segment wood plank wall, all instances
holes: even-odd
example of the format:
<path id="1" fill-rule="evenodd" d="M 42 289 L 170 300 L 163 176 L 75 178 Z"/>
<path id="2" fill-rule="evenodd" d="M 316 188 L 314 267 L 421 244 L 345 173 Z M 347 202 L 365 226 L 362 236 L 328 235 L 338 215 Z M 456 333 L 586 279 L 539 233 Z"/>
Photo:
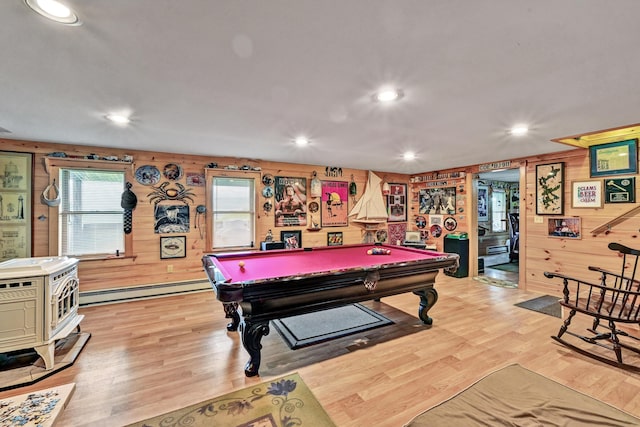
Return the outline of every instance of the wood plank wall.
<path id="1" fill-rule="evenodd" d="M 90 260 L 81 261 L 79 269 L 81 292 L 205 279 L 201 264 L 203 254 L 211 252 L 206 244 L 207 238 L 201 239 L 200 230 L 195 228 L 196 206 L 205 203 L 205 187 L 186 185 L 186 173 L 204 174 L 206 165 L 214 161 L 221 168 L 228 165 L 260 167 L 263 174 L 306 178 L 308 188 L 314 171 L 320 180 L 351 182 L 352 174 L 358 190 L 356 199 L 360 198 L 364 190 L 368 170 L 342 169 L 340 176 L 326 176 L 325 165 L 306 165 L 261 161 L 244 158 L 211 157 L 95 147 L 0 139 L 2 151 L 27 152 L 34 154 L 32 211 L 33 237 L 32 257 L 57 255 L 49 252 L 49 218 L 55 211 L 40 201 L 40 195 L 50 182 L 50 178 L 45 167 L 45 157 L 52 152 L 63 152 L 70 156 L 83 157 L 91 153 L 100 156 L 117 156 L 121 159 L 125 155 L 133 156 L 132 172 L 141 165 L 154 165 L 161 171 L 167 163 L 176 163 L 183 167 L 184 175 L 178 182 L 187 187 L 193 192 L 193 202 L 189 202 L 191 227 L 187 235 L 187 257 L 161 260 L 159 253 L 159 234 L 154 233 L 154 206 L 147 196 L 153 191 L 152 187 L 140 184 L 131 176 L 132 190 L 137 196 L 139 202 L 133 213 L 133 258 Z M 356 226 L 340 227 L 326 227 L 318 231 L 309 231 L 304 227 L 276 227 L 273 211 L 268 213 L 258 210 L 256 250 L 269 229 L 273 230 L 274 238 L 278 241 L 281 230 L 301 230 L 303 234 L 302 241 L 304 247 L 326 246 L 328 232 L 343 231 L 344 244 L 359 243 L 363 241 L 362 229 Z M 409 184 L 407 175 L 375 172 L 386 181 Z M 259 195 L 259 209 L 266 199 Z M 349 199 L 346 208 L 351 209 L 354 203 Z M 257 189 L 260 195 L 263 187 L 260 183 Z"/>
<path id="2" fill-rule="evenodd" d="M 543 276 L 544 271 L 555 271 L 579 277 L 596 279 L 587 269 L 588 264 L 616 270 L 620 268 L 620 260 L 606 246 L 611 242 L 617 242 L 633 247 L 640 247 L 638 240 L 640 217 L 632 217 L 612 228 L 609 233 L 591 236 L 591 230 L 632 209 L 636 204 L 604 204 L 602 208 L 578 209 L 571 208 L 571 180 L 590 180 L 588 150 L 576 149 L 563 152 L 510 160 L 512 167 L 521 167 L 520 200 L 521 223 L 520 270 L 520 287 L 538 292 L 557 295 L 561 295 L 561 284 L 547 279 Z M 100 290 L 142 285 L 204 279 L 200 261 L 203 254 L 209 252 L 195 225 L 195 206 L 205 202 L 205 187 L 190 187 L 194 194 L 194 201 L 191 205 L 191 229 L 187 236 L 187 257 L 183 259 L 159 260 L 159 235 L 153 231 L 153 206 L 146 196 L 153 190 L 132 180 L 133 190 L 138 197 L 138 205 L 133 214 L 133 243 L 135 258 L 92 261 L 82 261 L 80 268 L 81 291 Z M 44 156 L 55 151 L 62 151 L 69 155 L 82 156 L 92 153 L 102 156 L 131 154 L 134 159 L 133 169 L 143 165 L 154 165 L 161 170 L 166 163 L 180 163 L 185 173 L 204 173 L 205 164 L 216 161 L 220 167 L 231 164 L 260 167 L 262 174 L 270 173 L 275 176 L 306 177 L 308 186 L 315 170 L 321 180 L 350 181 L 352 175 L 357 185 L 359 198 L 362 194 L 367 176 L 366 170 L 343 169 L 340 177 L 325 177 L 325 165 L 302 165 L 237 158 L 211 157 L 162 153 L 0 139 L 2 150 L 34 153 L 33 189 L 33 256 L 48 256 L 48 222 L 36 219 L 43 215 L 48 217 L 50 208 L 40 202 L 40 194 L 50 181 L 44 166 Z M 559 161 L 565 162 L 564 216 L 579 216 L 582 221 L 582 239 L 548 238 L 547 225 L 548 216 L 536 216 L 535 211 L 536 165 Z M 470 239 L 470 274 L 477 270 L 477 218 L 472 212 L 477 209 L 477 202 L 474 198 L 474 176 L 479 170 L 479 164 L 468 167 L 424 173 L 428 175 L 464 172 L 465 177 L 445 180 L 452 181 L 463 190 L 457 194 L 457 206 L 464 206 L 464 212 L 455 214 L 458 224 L 456 231 L 468 231 Z M 425 181 L 417 182 L 415 176 L 376 172 L 385 182 L 408 183 L 409 210 L 407 223 L 398 223 L 408 230 L 418 230 L 414 220 L 419 214 L 419 190 L 427 186 Z M 310 247 L 326 245 L 327 232 L 343 231 L 345 244 L 360 243 L 363 238 L 362 230 L 358 226 L 330 227 L 315 232 L 300 227 L 303 233 L 303 246 Z M 273 213 L 260 212 L 257 225 L 257 244 L 271 228 L 278 239 L 281 228 L 274 227 Z M 435 241 L 439 250 L 443 250 L 442 241 L 444 234 Z M 173 273 L 167 272 L 167 265 L 173 265 Z M 352 200 L 348 200 L 349 210 L 353 205 Z M 186 184 L 184 177 L 180 183 Z"/>

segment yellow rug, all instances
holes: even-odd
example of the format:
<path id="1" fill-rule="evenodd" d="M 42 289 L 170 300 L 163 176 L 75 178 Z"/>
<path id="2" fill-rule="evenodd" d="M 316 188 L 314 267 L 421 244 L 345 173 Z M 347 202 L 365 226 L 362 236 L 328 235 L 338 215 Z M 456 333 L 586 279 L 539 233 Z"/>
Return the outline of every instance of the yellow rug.
<path id="1" fill-rule="evenodd" d="M 129 425 L 128 427 L 176 427 L 180 426 L 199 427 L 289 427 L 293 426 L 322 427 L 331 427 L 335 425 L 297 373 L 270 381 L 265 382 L 193 405 L 152 418 Z"/>

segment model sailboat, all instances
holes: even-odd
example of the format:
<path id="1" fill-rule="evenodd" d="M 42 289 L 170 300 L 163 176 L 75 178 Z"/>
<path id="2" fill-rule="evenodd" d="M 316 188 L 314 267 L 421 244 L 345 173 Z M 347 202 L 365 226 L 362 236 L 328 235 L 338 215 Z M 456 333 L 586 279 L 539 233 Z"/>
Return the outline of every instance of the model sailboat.
<path id="1" fill-rule="evenodd" d="M 349 214 L 350 222 L 362 226 L 366 229 L 374 229 L 387 222 L 388 215 L 385 203 L 383 197 L 381 187 L 382 180 L 377 176 L 373 172 L 369 171 L 368 178 L 363 196 L 359 200 Z"/>

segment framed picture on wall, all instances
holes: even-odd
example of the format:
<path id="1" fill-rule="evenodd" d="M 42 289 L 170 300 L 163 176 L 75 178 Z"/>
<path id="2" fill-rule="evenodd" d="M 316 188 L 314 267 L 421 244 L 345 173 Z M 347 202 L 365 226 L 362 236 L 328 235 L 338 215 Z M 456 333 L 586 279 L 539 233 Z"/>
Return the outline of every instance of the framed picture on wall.
<path id="1" fill-rule="evenodd" d="M 182 258 L 186 257 L 186 236 L 167 236 L 165 237 L 160 237 L 160 259 Z"/>
<path id="2" fill-rule="evenodd" d="M 557 217 L 548 219 L 548 237 L 571 239 L 581 239 L 581 219 L 578 217 Z"/>
<path id="3" fill-rule="evenodd" d="M 564 212 L 564 162 L 558 162 L 556 163 L 544 164 L 536 166 L 536 215 L 562 215 Z"/>
<path id="4" fill-rule="evenodd" d="M 276 176 L 274 180 L 274 194 L 275 198 L 274 213 L 276 227 L 299 226 L 307 226 L 307 213 L 306 178 L 296 177 L 288 177 Z"/>
<path id="5" fill-rule="evenodd" d="M 625 174 L 634 174 L 638 172 L 637 138 L 628 140 L 591 146 L 589 147 L 590 165 L 590 169 L 591 177 Z"/>
<path id="6" fill-rule="evenodd" d="M 603 203 L 602 190 L 602 180 L 592 180 L 590 181 L 572 181 L 572 208 L 597 208 L 602 207 Z"/>
<path id="7" fill-rule="evenodd" d="M 321 227 L 339 227 L 348 225 L 348 187 L 349 183 L 345 181 L 321 181 Z"/>
<path id="8" fill-rule="evenodd" d="M 281 233 L 280 239 L 285 245 L 285 249 L 297 249 L 302 247 L 302 231 L 298 230 L 282 230 Z"/>
<path id="9" fill-rule="evenodd" d="M 629 177 L 625 178 L 610 178 L 604 180 L 605 190 L 605 203 L 635 203 L 636 181 L 635 177 Z"/>
<path id="10" fill-rule="evenodd" d="M 27 258 L 31 256 L 31 188 L 32 154 L 28 153 L 6 152 L 0 152 L 0 170 L 2 174 L 0 181 L 0 230 L 0 261 L 16 258 Z M 45 195 L 50 198 L 54 195 Z"/>
<path id="11" fill-rule="evenodd" d="M 478 185 L 478 222 L 487 222 L 489 219 L 488 210 L 489 212 L 489 199 L 488 186 L 484 185 Z"/>
<path id="12" fill-rule="evenodd" d="M 456 202 L 456 187 L 441 187 L 437 188 L 431 188 L 421 189 L 419 195 L 419 214 L 442 214 L 453 215 L 457 212 L 455 208 Z"/>
<path id="13" fill-rule="evenodd" d="M 343 244 L 343 233 L 341 232 L 328 232 L 327 235 L 327 246 L 339 246 Z"/>
<path id="14" fill-rule="evenodd" d="M 388 222 L 402 222 L 407 221 L 407 184 L 399 184 L 389 183 L 389 187 L 390 191 L 386 198 L 387 199 L 387 203 Z"/>

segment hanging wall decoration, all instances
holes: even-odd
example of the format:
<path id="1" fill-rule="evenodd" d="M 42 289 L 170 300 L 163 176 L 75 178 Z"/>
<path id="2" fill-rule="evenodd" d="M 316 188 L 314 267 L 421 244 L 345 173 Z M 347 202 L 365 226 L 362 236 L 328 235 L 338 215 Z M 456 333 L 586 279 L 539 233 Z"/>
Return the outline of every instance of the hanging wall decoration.
<path id="1" fill-rule="evenodd" d="M 635 177 L 629 177 L 625 178 L 617 178 L 605 179 L 605 203 L 635 203 Z"/>
<path id="2" fill-rule="evenodd" d="M 558 163 L 545 164 L 536 166 L 536 215 L 562 215 L 564 211 L 564 162 L 556 162 Z"/>
<path id="3" fill-rule="evenodd" d="M 389 191 L 386 196 L 387 202 L 388 222 L 400 222 L 407 221 L 407 184 L 399 184 L 389 183 Z"/>
<path id="4" fill-rule="evenodd" d="M 182 177 L 183 173 L 183 170 L 181 166 L 177 164 L 173 163 L 168 163 L 170 164 L 165 165 L 163 171 L 163 173 L 166 179 L 174 181 L 178 180 Z"/>
<path id="5" fill-rule="evenodd" d="M 281 230 L 280 240 L 285 243 L 285 249 L 295 249 L 302 248 L 302 231 L 298 230 Z"/>
<path id="6" fill-rule="evenodd" d="M 348 226 L 348 183 L 343 181 L 322 181 L 321 216 L 321 225 L 324 227 Z"/>
<path id="7" fill-rule="evenodd" d="M 317 172 L 313 170 L 310 186 L 310 197 L 312 198 L 316 198 L 321 197 L 322 193 L 321 183 L 319 179 L 317 177 Z"/>
<path id="8" fill-rule="evenodd" d="M 160 180 L 161 176 L 160 172 L 157 167 L 150 165 L 144 165 L 137 168 L 135 172 L 135 178 L 137 182 L 143 185 L 153 185 L 157 184 Z"/>
<path id="9" fill-rule="evenodd" d="M 195 196 L 191 189 L 187 188 L 179 183 L 175 183 L 177 188 L 168 188 L 171 183 L 169 182 L 163 182 L 160 186 L 152 187 L 155 190 L 148 194 L 150 203 L 152 202 L 157 205 L 160 201 L 179 201 L 187 204 L 187 200 L 193 202 L 193 197 Z"/>
<path id="10" fill-rule="evenodd" d="M 135 208 L 137 204 L 137 196 L 131 191 L 132 185 L 129 181 L 126 184 L 126 189 L 123 193 L 121 197 L 121 206 L 124 210 L 123 223 L 124 233 L 129 235 L 132 231 L 132 212 Z"/>
<path id="11" fill-rule="evenodd" d="M 149 202 L 154 204 L 154 214 L 155 220 L 154 229 L 155 233 L 170 233 L 189 232 L 190 226 L 190 218 L 188 201 L 193 202 L 194 195 L 191 189 L 187 188 L 179 183 L 175 183 L 177 188 L 169 187 L 171 183 L 167 181 L 158 186 L 151 187 L 155 190 L 148 194 Z M 173 201 L 181 202 L 185 205 L 175 205 L 163 204 L 160 202 L 166 202 Z"/>
<path id="12" fill-rule="evenodd" d="M 186 257 L 186 236 L 172 236 L 168 237 L 160 237 L 160 258 L 163 259 L 178 258 L 182 258 Z"/>
<path id="13" fill-rule="evenodd" d="M 192 186 L 205 186 L 206 179 L 204 174 L 196 173 L 191 173 L 187 172 L 186 175 L 186 181 L 187 185 Z"/>
<path id="14" fill-rule="evenodd" d="M 28 153 L 0 152 L 0 261 L 15 258 L 27 258 L 31 256 L 31 194 L 32 154 Z"/>
<path id="15" fill-rule="evenodd" d="M 456 187 L 443 187 L 441 188 L 433 188 L 421 189 L 420 192 L 419 213 L 424 214 L 447 214 L 451 215 L 455 214 L 456 192 Z"/>
<path id="16" fill-rule="evenodd" d="M 156 234 L 175 233 L 188 233 L 190 230 L 190 219 L 189 206 L 185 205 L 157 205 L 155 209 L 155 216 L 154 231 Z"/>
<path id="17" fill-rule="evenodd" d="M 288 226 L 307 226 L 306 208 L 306 203 L 307 199 L 306 192 L 306 178 L 292 177 L 275 177 L 275 226 L 279 227 Z"/>

